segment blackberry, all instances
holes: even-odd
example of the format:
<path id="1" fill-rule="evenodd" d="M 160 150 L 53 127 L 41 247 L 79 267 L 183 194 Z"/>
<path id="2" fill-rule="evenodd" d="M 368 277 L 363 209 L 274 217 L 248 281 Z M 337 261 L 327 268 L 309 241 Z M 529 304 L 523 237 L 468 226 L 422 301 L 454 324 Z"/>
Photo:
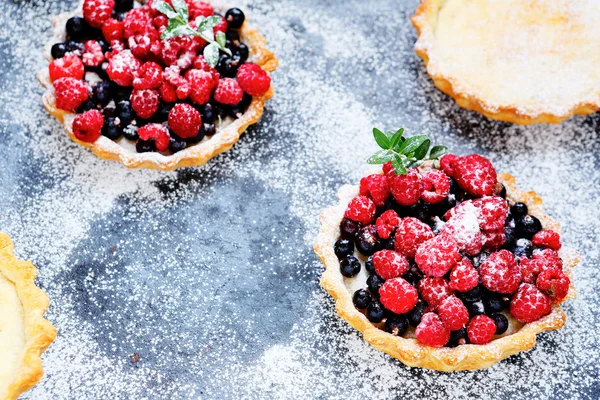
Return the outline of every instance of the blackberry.
<path id="1" fill-rule="evenodd" d="M 156 151 L 156 149 L 155 142 L 152 140 L 146 141 L 139 139 L 136 144 L 136 150 L 138 153 L 151 152 Z"/>
<path id="2" fill-rule="evenodd" d="M 460 329 L 455 331 L 451 331 L 450 335 L 450 339 L 446 345 L 448 347 L 456 347 L 459 345 L 466 344 L 468 339 L 467 333 L 467 329 L 466 328 L 462 328 Z"/>
<path id="3" fill-rule="evenodd" d="M 407 317 L 409 322 L 411 326 L 416 327 L 418 326 L 424 313 L 426 308 L 427 308 L 427 304 L 421 300 L 418 301 L 418 302 L 412 310 L 407 313 Z"/>
<path id="4" fill-rule="evenodd" d="M 464 302 L 471 303 L 479 301 L 483 297 L 484 291 L 483 286 L 479 285 L 469 291 L 462 293 L 460 292 L 456 292 L 457 297 L 458 297 L 464 301 Z"/>
<path id="5" fill-rule="evenodd" d="M 85 19 L 81 17 L 73 17 L 68 19 L 66 23 L 66 28 L 67 34 L 71 39 L 78 40 L 82 40 L 86 38 L 90 34 L 91 28 Z"/>
<path id="6" fill-rule="evenodd" d="M 523 237 L 527 239 L 531 239 L 536 233 L 542 230 L 542 226 L 540 221 L 535 217 L 531 215 L 526 215 L 516 219 L 516 232 L 519 237 Z"/>
<path id="7" fill-rule="evenodd" d="M 115 0 L 115 11 L 128 11 L 132 9 L 133 7 L 133 0 Z"/>
<path id="8" fill-rule="evenodd" d="M 187 143 L 182 139 L 176 136 L 174 133 L 170 132 L 170 136 L 169 149 L 172 153 L 176 153 L 180 151 L 185 149 L 187 147 Z"/>
<path id="9" fill-rule="evenodd" d="M 394 316 L 387 318 L 384 325 L 384 330 L 389 333 L 396 336 L 401 336 L 405 333 L 408 328 L 409 324 L 408 320 L 405 316 L 401 315 L 394 315 Z"/>
<path id="10" fill-rule="evenodd" d="M 369 225 L 362 228 L 358 233 L 355 239 L 356 248 L 362 255 L 369 256 L 375 253 L 380 247 L 380 242 L 378 237 L 376 233 L 377 229 L 374 225 Z"/>
<path id="11" fill-rule="evenodd" d="M 68 50 L 66 44 L 64 43 L 57 43 L 52 46 L 51 50 L 51 54 L 52 58 L 57 59 L 64 57 Z"/>
<path id="12" fill-rule="evenodd" d="M 339 260 L 340 259 L 341 259 L 353 254 L 354 250 L 354 244 L 350 239 L 344 238 L 342 238 L 335 242 L 334 247 L 334 251 Z"/>
<path id="13" fill-rule="evenodd" d="M 515 256 L 521 258 L 525 257 L 529 258 L 532 256 L 533 248 L 533 244 L 529 239 L 521 238 L 516 240 L 514 244 L 508 247 L 508 250 L 512 252 Z"/>
<path id="14" fill-rule="evenodd" d="M 379 290 L 384 283 L 385 283 L 385 280 L 378 275 L 374 274 L 372 274 L 372 275 L 368 277 L 366 282 L 368 287 L 368 288 L 372 294 L 377 295 L 379 294 Z"/>
<path id="15" fill-rule="evenodd" d="M 225 18 L 228 24 L 228 28 L 237 29 L 241 28 L 245 20 L 245 16 L 242 10 L 238 8 L 230 8 L 225 14 Z"/>
<path id="16" fill-rule="evenodd" d="M 112 140 L 116 140 L 120 138 L 122 134 L 122 130 L 119 123 L 116 122 L 115 118 L 111 117 L 105 119 L 104 124 L 102 128 L 102 135 Z"/>
<path id="17" fill-rule="evenodd" d="M 493 319 L 496 326 L 496 334 L 499 335 L 505 333 L 508 328 L 509 322 L 506 316 L 500 313 L 496 313 L 489 316 Z"/>
<path id="18" fill-rule="evenodd" d="M 515 218 L 524 216 L 528 214 L 528 209 L 527 205 L 521 202 L 519 202 L 514 204 L 514 205 L 510 207 L 510 212 Z"/>
<path id="19" fill-rule="evenodd" d="M 371 303 L 372 299 L 371 293 L 367 290 L 363 289 L 359 289 L 354 293 L 353 298 L 353 303 L 356 308 L 361 309 L 366 309 L 369 305 Z"/>
<path id="20" fill-rule="evenodd" d="M 372 258 L 372 256 L 369 256 L 366 261 L 365 264 L 365 268 L 366 270 L 370 275 L 375 274 L 375 270 Z"/>
<path id="21" fill-rule="evenodd" d="M 104 82 L 100 82 L 95 85 L 92 92 L 92 100 L 97 104 L 102 106 L 106 106 L 112 99 L 114 94 L 114 84 L 108 80 Z"/>
<path id="22" fill-rule="evenodd" d="M 385 309 L 379 301 L 372 301 L 367 308 L 366 312 L 366 316 L 369 321 L 373 323 L 378 323 L 382 321 L 385 315 Z"/>
<path id="23" fill-rule="evenodd" d="M 123 100 L 118 102 L 116 108 L 117 114 L 123 126 L 129 125 L 133 121 L 135 117 L 135 113 L 131 106 L 131 103 L 127 100 Z"/>
<path id="24" fill-rule="evenodd" d="M 342 237 L 350 238 L 352 239 L 356 236 L 358 232 L 361 227 L 361 223 L 345 218 L 341 221 L 340 226 L 340 233 Z"/>
<path id="25" fill-rule="evenodd" d="M 482 300 L 470 303 L 465 303 L 471 317 L 472 317 L 485 314 L 485 307 L 482 301 L 480 301 Z"/>
<path id="26" fill-rule="evenodd" d="M 349 278 L 357 275 L 361 268 L 361 264 L 357 257 L 352 256 L 348 256 L 340 261 L 340 271 L 342 275 Z"/>

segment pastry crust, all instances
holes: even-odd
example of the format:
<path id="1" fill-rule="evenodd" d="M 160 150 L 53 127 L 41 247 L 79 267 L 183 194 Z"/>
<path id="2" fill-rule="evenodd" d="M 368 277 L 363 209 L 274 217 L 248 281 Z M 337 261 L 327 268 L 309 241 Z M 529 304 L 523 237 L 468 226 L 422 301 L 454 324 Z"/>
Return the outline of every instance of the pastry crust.
<path id="1" fill-rule="evenodd" d="M 56 330 L 43 316 L 49 305 L 49 300 L 47 295 L 35 285 L 34 281 L 36 276 L 37 270 L 31 263 L 17 259 L 13 252 L 13 244 L 8 235 L 0 232 L 0 274 L 4 276 L 15 285 L 17 295 L 23 308 L 25 339 L 25 347 L 21 359 L 15 366 L 13 379 L 6 388 L 0 386 L 0 396 L 5 395 L 4 399 L 10 400 L 15 399 L 21 394 L 35 385 L 43 377 L 43 369 L 41 359 L 41 355 L 56 337 Z"/>
<path id="2" fill-rule="evenodd" d="M 504 65 L 502 56 L 530 59 L 539 48 L 527 47 L 524 43 L 538 44 L 538 38 L 548 37 L 548 28 L 556 35 L 564 35 L 564 40 L 547 41 L 543 60 L 538 63 L 523 64 L 521 60 L 519 65 L 535 75 L 545 79 L 543 87 L 536 87 L 533 93 L 527 93 L 527 101 L 514 99 L 505 101 L 490 98 L 490 92 L 497 94 L 501 89 L 489 86 L 489 93 L 448 70 L 448 63 L 443 54 L 436 32 L 441 11 L 450 0 L 423 0 L 411 19 L 419 36 L 414 49 L 423 60 L 429 75 L 437 88 L 453 98 L 459 106 L 482 114 L 489 118 L 520 124 L 558 123 L 576 114 L 585 115 L 596 112 L 600 109 L 600 88 L 593 64 L 599 62 L 594 49 L 600 45 L 591 41 L 596 35 L 582 29 L 589 21 L 579 26 L 574 20 L 579 19 L 588 19 L 597 14 L 596 8 L 585 11 L 572 12 L 576 2 L 565 0 L 549 2 L 547 7 L 542 7 L 537 0 L 527 0 L 516 2 L 517 12 L 508 19 L 505 29 L 520 34 L 517 38 L 493 37 L 488 44 L 490 51 L 476 54 L 483 59 L 481 66 L 486 69 L 474 74 L 484 79 L 495 80 L 514 84 L 516 90 L 524 90 L 517 84 L 510 81 L 515 77 L 506 74 L 506 69 L 495 70 L 498 64 Z M 583 83 L 578 85 L 588 90 L 576 96 L 563 96 L 569 100 L 560 103 L 545 97 L 542 93 L 551 87 L 553 96 L 568 84 L 572 85 L 580 79 Z M 468 28 L 478 27 L 489 32 L 486 21 L 472 21 L 468 23 Z M 454 34 L 459 35 L 465 31 L 463 40 L 479 36 L 470 31 L 466 34 L 466 29 L 453 29 Z M 581 70 L 567 63 L 582 59 L 590 60 Z M 500 14 L 506 14 L 505 9 L 494 12 L 484 13 L 486 18 L 501 18 Z M 507 7 L 504 1 L 490 3 L 487 7 Z M 537 34 L 532 34 L 537 24 L 541 26 Z M 486 3 L 464 1 L 467 5 Z M 461 48 L 454 51 L 457 55 L 465 50 Z M 499 42 L 506 46 L 498 50 Z M 513 21 L 517 26 L 509 26 Z M 564 43 L 566 48 L 558 47 Z M 468 62 L 474 62 L 472 56 Z M 599 7 L 595 4 L 589 7 Z"/>
<path id="3" fill-rule="evenodd" d="M 72 130 L 72 124 L 76 114 L 56 108 L 54 89 L 50 80 L 48 68 L 44 68 L 37 75 L 38 80 L 46 89 L 42 99 L 43 104 L 47 111 L 63 124 L 68 136 L 75 142 L 90 149 L 95 154 L 102 159 L 120 161 L 126 168 L 144 168 L 162 170 L 172 170 L 183 167 L 203 165 L 216 156 L 230 149 L 250 125 L 257 123 L 262 117 L 265 102 L 273 96 L 274 90 L 272 85 L 267 93 L 259 97 L 253 97 L 252 101 L 247 110 L 238 118 L 223 127 L 218 126 L 215 135 L 172 155 L 164 155 L 157 152 L 137 153 L 134 149 L 129 149 L 110 139 L 102 136 L 93 143 L 85 142 L 76 139 Z M 274 54 L 266 48 L 266 41 L 259 31 L 251 27 L 246 19 L 240 31 L 240 36 L 243 41 L 250 49 L 250 56 L 248 61 L 256 64 L 269 73 L 274 72 L 278 65 L 278 61 Z M 64 41 L 66 37 L 65 24 L 69 18 L 82 14 L 81 5 L 77 11 L 58 15 L 53 18 L 54 35 L 44 48 L 44 55 L 48 62 L 52 60 L 50 50 L 53 44 Z"/>
<path id="4" fill-rule="evenodd" d="M 334 252 L 334 244 L 340 235 L 339 226 L 348 203 L 358 194 L 358 186 L 345 185 L 341 187 L 338 194 L 340 201 L 338 205 L 324 210 L 320 217 L 320 230 L 313 248 L 326 267 L 321 279 L 321 284 L 335 300 L 337 313 L 352 326 L 363 334 L 364 339 L 376 348 L 412 367 L 421 367 L 446 372 L 462 370 L 473 370 L 486 368 L 512 355 L 532 348 L 536 342 L 536 335 L 542 331 L 559 329 L 565 324 L 566 316 L 559 304 L 553 305 L 551 313 L 538 321 L 522 325 L 509 316 L 509 329 L 504 335 L 498 336 L 492 341 L 484 345 L 467 344 L 452 348 L 435 348 L 419 344 L 410 331 L 401 338 L 386 332 L 369 321 L 366 316 L 354 307 L 351 293 L 345 284 L 346 280 L 339 271 L 339 262 Z M 545 228 L 560 232 L 560 224 L 543 213 L 541 196 L 533 192 L 521 192 L 517 189 L 514 177 L 508 174 L 501 174 L 498 179 L 507 188 L 507 198 L 513 202 L 523 202 L 527 204 L 531 214 L 539 218 Z M 573 282 L 571 271 L 579 261 L 577 253 L 561 250 L 561 256 L 564 262 L 564 270 Z M 575 297 L 575 289 L 572 283 L 566 299 Z"/>

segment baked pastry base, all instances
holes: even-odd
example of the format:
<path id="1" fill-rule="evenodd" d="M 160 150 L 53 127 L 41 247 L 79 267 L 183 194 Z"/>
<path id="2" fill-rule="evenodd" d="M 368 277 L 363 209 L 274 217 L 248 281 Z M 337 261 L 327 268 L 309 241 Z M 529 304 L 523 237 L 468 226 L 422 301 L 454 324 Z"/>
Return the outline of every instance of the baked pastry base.
<path id="1" fill-rule="evenodd" d="M 355 278 L 344 278 L 339 271 L 339 262 L 334 252 L 334 243 L 340 236 L 339 227 L 348 203 L 359 193 L 357 186 L 346 185 L 341 187 L 338 194 L 340 201 L 338 205 L 324 210 L 320 217 L 320 230 L 313 248 L 326 267 L 321 279 L 321 284 L 335 300 L 337 314 L 363 334 L 363 338 L 376 348 L 399 360 L 409 366 L 426 368 L 441 371 L 473 370 L 486 368 L 509 356 L 533 348 L 536 342 L 536 335 L 542 331 L 559 329 L 565 324 L 566 316 L 559 304 L 554 304 L 550 314 L 533 323 L 521 324 L 507 313 L 509 320 L 509 328 L 505 334 L 497 336 L 491 342 L 484 345 L 467 344 L 452 348 L 435 348 L 420 344 L 414 337 L 414 329 L 410 327 L 403 337 L 395 336 L 380 329 L 384 324 L 373 324 L 353 304 L 352 297 L 353 293 L 349 289 Z M 542 198 L 534 192 L 521 192 L 517 189 L 514 177 L 508 174 L 500 174 L 498 180 L 504 184 L 507 190 L 507 198 L 512 202 L 523 202 L 528 205 L 529 213 L 539 218 L 545 228 L 560 232 L 560 226 L 558 222 L 545 215 L 542 205 Z M 579 261 L 577 254 L 561 249 L 565 271 L 573 283 L 571 271 Z M 572 282 L 566 299 L 575 298 L 575 289 Z M 352 290 L 360 288 L 356 285 Z"/>

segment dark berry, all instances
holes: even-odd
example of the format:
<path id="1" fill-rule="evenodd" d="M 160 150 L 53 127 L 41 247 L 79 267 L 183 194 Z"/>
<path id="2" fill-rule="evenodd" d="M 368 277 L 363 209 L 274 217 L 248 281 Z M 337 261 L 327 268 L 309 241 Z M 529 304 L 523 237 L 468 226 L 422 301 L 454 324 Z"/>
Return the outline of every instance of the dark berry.
<path id="1" fill-rule="evenodd" d="M 502 198 L 506 199 L 507 193 L 506 187 L 501 183 L 498 184 L 501 186 L 500 192 L 499 190 L 498 196 L 502 197 Z"/>
<path id="2" fill-rule="evenodd" d="M 228 30 L 226 33 L 226 41 L 237 47 L 240 43 L 240 37 L 238 32 L 234 30 Z"/>
<path id="3" fill-rule="evenodd" d="M 340 259 L 344 258 L 349 255 L 352 255 L 354 251 L 354 244 L 351 240 L 346 238 L 342 238 L 335 242 L 334 247 L 334 251 L 339 260 Z"/>
<path id="4" fill-rule="evenodd" d="M 506 316 L 500 313 L 496 313 L 490 316 L 493 319 L 496 326 L 496 334 L 499 335 L 505 333 L 508 328 L 509 322 Z"/>
<path id="5" fill-rule="evenodd" d="M 407 317 L 411 326 L 416 327 L 418 326 L 424 313 L 426 308 L 427 308 L 427 304 L 420 300 L 419 301 L 412 310 L 407 313 Z"/>
<path id="6" fill-rule="evenodd" d="M 505 237 L 505 242 L 504 246 L 508 248 L 514 244 L 516 237 L 516 231 L 515 227 L 509 225 L 505 225 L 504 229 Z"/>
<path id="7" fill-rule="evenodd" d="M 420 200 L 415 204 L 408 208 L 408 215 L 416 218 L 426 223 L 428 223 L 432 214 L 429 204 L 427 204 Z"/>
<path id="8" fill-rule="evenodd" d="M 514 205 L 510 207 L 510 213 L 516 218 L 524 216 L 528 214 L 528 209 L 527 205 L 521 202 L 519 202 L 514 204 Z"/>
<path id="9" fill-rule="evenodd" d="M 457 292 L 456 295 L 464 301 L 468 303 L 471 303 L 479 301 L 483 296 L 484 292 L 483 287 L 479 285 L 469 291 L 463 293 Z"/>
<path id="10" fill-rule="evenodd" d="M 237 29 L 241 28 L 245 20 L 245 16 L 242 10 L 238 8 L 231 8 L 225 13 L 225 18 L 228 24 L 228 28 Z"/>
<path id="11" fill-rule="evenodd" d="M 102 49 L 103 53 L 109 52 L 111 49 L 110 44 L 106 41 L 102 39 L 101 39 L 97 41 L 100 45 Z"/>
<path id="12" fill-rule="evenodd" d="M 97 106 L 93 101 L 89 100 L 87 100 L 81 104 L 76 110 L 78 114 L 80 114 L 90 110 L 94 110 L 99 108 Z"/>
<path id="13" fill-rule="evenodd" d="M 484 305 L 482 301 L 478 301 L 471 303 L 467 303 L 465 304 L 468 310 L 471 317 L 473 317 L 479 315 L 485 314 L 485 309 Z"/>
<path id="14" fill-rule="evenodd" d="M 380 243 L 376 233 L 377 229 L 374 225 L 370 225 L 361 229 L 358 233 L 355 240 L 356 247 L 360 253 L 366 256 L 369 256 L 376 252 L 380 247 Z"/>
<path id="15" fill-rule="evenodd" d="M 456 195 L 450 194 L 440 202 L 436 204 L 432 205 L 431 209 L 433 214 L 440 217 L 446 213 L 449 210 L 457 205 Z"/>
<path id="16" fill-rule="evenodd" d="M 85 48 L 83 43 L 80 43 L 73 40 L 70 40 L 66 42 L 67 51 L 70 52 L 83 52 Z"/>
<path id="17" fill-rule="evenodd" d="M 132 87 L 128 87 L 118 86 L 115 89 L 114 98 L 115 96 L 115 102 L 126 101 L 130 102 L 129 101 L 132 93 Z"/>
<path id="18" fill-rule="evenodd" d="M 138 129 L 137 125 L 133 124 L 128 124 L 126 125 L 121 125 L 124 126 L 123 133 L 122 131 L 124 137 L 129 140 L 134 141 L 138 140 L 139 137 L 137 133 Z"/>
<path id="19" fill-rule="evenodd" d="M 66 44 L 62 43 L 57 43 L 52 46 L 51 50 L 51 54 L 52 58 L 57 59 L 64 57 L 64 56 L 68 50 Z"/>
<path id="20" fill-rule="evenodd" d="M 499 295 L 493 294 L 484 297 L 483 301 L 485 309 L 487 314 L 499 312 L 503 310 L 505 305 L 503 299 Z"/>
<path id="21" fill-rule="evenodd" d="M 380 287 L 385 283 L 385 280 L 378 275 L 374 274 L 368 277 L 366 282 L 369 289 L 374 295 L 378 295 Z"/>
<path id="22" fill-rule="evenodd" d="M 176 103 L 168 103 L 161 101 L 159 104 L 158 110 L 155 113 L 151 118 L 152 120 L 158 122 L 156 123 L 160 123 L 168 120 L 168 116 L 170 111 L 171 111 L 175 104 Z"/>
<path id="23" fill-rule="evenodd" d="M 448 347 L 456 347 L 459 345 L 466 344 L 467 342 L 467 330 L 466 328 L 462 328 L 460 329 L 455 331 L 451 331 L 450 336 L 450 338 L 449 342 L 445 345 Z"/>
<path id="24" fill-rule="evenodd" d="M 105 118 L 105 122 L 102 128 L 102 135 L 112 140 L 116 140 L 120 138 L 122 133 L 121 129 L 120 124 L 116 123 L 115 118 L 109 117 L 111 118 Z"/>
<path id="25" fill-rule="evenodd" d="M 479 268 L 481 264 L 482 264 L 486 261 L 489 256 L 489 253 L 485 252 L 483 252 L 471 258 L 473 266 L 476 268 Z"/>
<path id="26" fill-rule="evenodd" d="M 524 257 L 529 258 L 532 256 L 533 246 L 530 240 L 523 238 L 521 238 L 516 240 L 513 245 L 507 249 L 512 252 L 516 257 L 522 258 Z"/>
<path id="27" fill-rule="evenodd" d="M 117 115 L 116 108 L 111 106 L 106 106 L 108 107 L 104 107 L 102 111 L 103 112 L 103 116 L 106 118 L 112 117 L 113 118 L 117 117 Z"/>
<path id="28" fill-rule="evenodd" d="M 203 130 L 201 126 L 201 128 L 196 135 L 190 138 L 187 138 L 185 139 L 189 146 L 190 145 L 196 144 L 200 142 L 204 139 L 205 135 Z"/>
<path id="29" fill-rule="evenodd" d="M 135 115 L 130 103 L 128 100 L 122 100 L 117 103 L 116 111 L 119 118 L 123 126 L 129 125 L 134 119 Z"/>
<path id="30" fill-rule="evenodd" d="M 243 114 L 246 110 L 252 101 L 252 96 L 249 95 L 245 93 L 242 99 L 238 104 L 234 106 L 229 109 L 229 115 L 233 118 L 238 118 L 238 114 Z"/>
<path id="31" fill-rule="evenodd" d="M 415 283 L 419 281 L 423 276 L 423 274 L 416 264 L 412 263 L 409 269 L 402 277 L 410 283 Z"/>
<path id="32" fill-rule="evenodd" d="M 368 320 L 373 323 L 378 323 L 382 321 L 385 315 L 385 310 L 381 303 L 378 301 L 372 301 L 367 308 L 366 315 Z"/>
<path id="33" fill-rule="evenodd" d="M 187 147 L 187 145 L 186 141 L 176 136 L 174 133 L 170 132 L 170 136 L 169 149 L 172 153 L 176 153 L 183 150 Z"/>
<path id="34" fill-rule="evenodd" d="M 211 123 L 214 121 L 215 117 L 214 108 L 213 110 L 213 105 L 209 103 L 206 104 L 199 107 L 199 112 L 201 113 L 202 119 L 205 123 Z"/>
<path id="35" fill-rule="evenodd" d="M 232 57 L 226 56 L 222 56 L 219 61 L 216 67 L 217 71 L 221 74 L 222 77 L 227 77 L 232 78 L 236 75 L 238 67 L 239 59 L 235 61 Z"/>
<path id="36" fill-rule="evenodd" d="M 396 336 L 401 336 L 405 333 L 408 328 L 409 324 L 408 320 L 405 316 L 401 315 L 397 315 L 392 317 L 387 318 L 384 327 L 385 331 L 392 334 Z"/>
<path id="37" fill-rule="evenodd" d="M 357 234 L 361 226 L 360 223 L 346 218 L 341 221 L 340 226 L 340 233 L 342 237 L 344 237 L 354 239 L 354 238 Z"/>
<path id="38" fill-rule="evenodd" d="M 238 56 L 240 63 L 244 63 L 248 60 L 249 54 L 249 50 L 248 46 L 242 43 L 234 49 L 234 54 Z"/>
<path id="39" fill-rule="evenodd" d="M 382 249 L 391 250 L 395 250 L 395 244 L 394 246 L 395 239 L 393 236 L 389 238 L 381 241 L 381 245 Z"/>
<path id="40" fill-rule="evenodd" d="M 75 40 L 82 40 L 90 34 L 91 28 L 85 19 L 81 17 L 72 17 L 67 21 L 66 26 L 66 30 L 69 37 Z"/>
<path id="41" fill-rule="evenodd" d="M 104 82 L 100 82 L 95 85 L 92 92 L 92 100 L 97 104 L 102 106 L 106 106 L 112 99 L 114 94 L 114 84 L 109 81 Z"/>
<path id="42" fill-rule="evenodd" d="M 540 221 L 535 217 L 531 215 L 526 215 L 516 219 L 516 228 L 517 236 L 527 238 L 525 239 L 530 239 L 538 232 L 543 229 Z"/>
<path id="43" fill-rule="evenodd" d="M 115 0 L 115 11 L 128 11 L 132 9 L 133 7 L 133 0 Z"/>
<path id="44" fill-rule="evenodd" d="M 361 268 L 361 264 L 357 257 L 352 256 L 348 256 L 340 261 L 340 271 L 343 276 L 347 277 L 351 277 L 355 276 L 359 272 Z"/>
<path id="45" fill-rule="evenodd" d="M 216 128 L 214 124 L 212 123 L 203 123 L 200 129 L 199 133 L 205 136 L 213 136 L 216 132 Z"/>
<path id="46" fill-rule="evenodd" d="M 366 261 L 365 264 L 365 268 L 366 270 L 370 275 L 375 274 L 375 270 L 374 265 L 372 258 L 372 256 L 369 256 Z"/>
<path id="47" fill-rule="evenodd" d="M 154 141 L 152 140 L 146 141 L 139 139 L 136 144 L 136 149 L 138 153 L 151 152 L 156 151 L 156 147 Z"/>
<path id="48" fill-rule="evenodd" d="M 361 309 L 366 309 L 369 305 L 371 303 L 372 299 L 371 293 L 367 290 L 363 289 L 359 289 L 354 293 L 353 298 L 353 303 L 356 308 Z"/>

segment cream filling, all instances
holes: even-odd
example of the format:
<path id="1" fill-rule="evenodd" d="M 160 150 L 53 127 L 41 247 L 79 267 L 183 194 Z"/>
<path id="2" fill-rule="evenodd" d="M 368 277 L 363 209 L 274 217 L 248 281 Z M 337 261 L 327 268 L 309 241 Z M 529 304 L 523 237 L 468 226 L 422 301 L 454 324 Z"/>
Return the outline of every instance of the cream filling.
<path id="1" fill-rule="evenodd" d="M 25 337 L 23 308 L 17 294 L 16 289 L 13 283 L 0 273 L 0 398 L 5 398 L 7 389 L 12 382 L 20 359 L 23 355 L 23 350 L 25 346 Z"/>

